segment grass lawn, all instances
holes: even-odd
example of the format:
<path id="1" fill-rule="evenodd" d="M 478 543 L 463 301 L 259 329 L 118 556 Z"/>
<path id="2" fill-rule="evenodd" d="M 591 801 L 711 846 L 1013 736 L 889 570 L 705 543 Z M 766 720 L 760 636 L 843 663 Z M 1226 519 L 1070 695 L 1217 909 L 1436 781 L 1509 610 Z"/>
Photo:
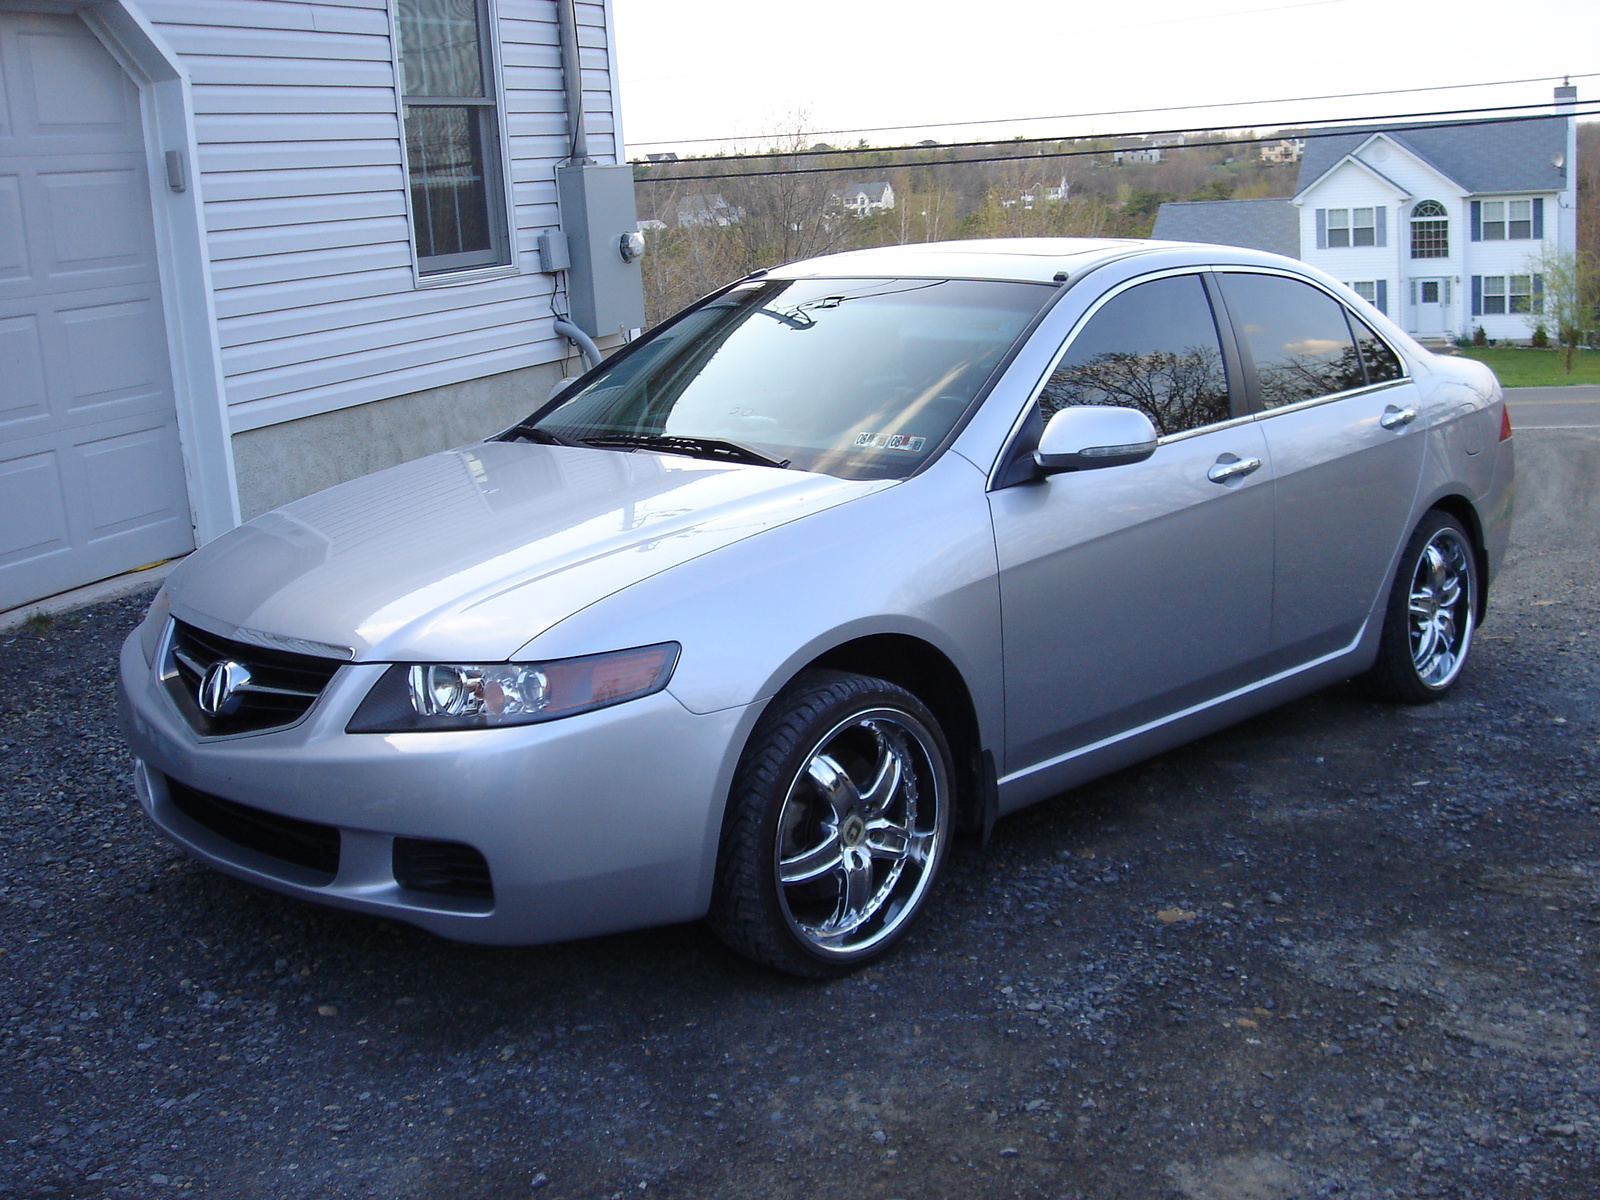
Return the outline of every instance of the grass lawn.
<path id="1" fill-rule="evenodd" d="M 1572 374 L 1566 374 L 1564 368 L 1564 352 L 1556 349 L 1504 348 L 1469 347 L 1458 350 L 1460 355 L 1481 361 L 1492 367 L 1504 387 L 1559 386 L 1575 384 L 1600 384 L 1600 351 L 1581 349 L 1574 352 Z"/>

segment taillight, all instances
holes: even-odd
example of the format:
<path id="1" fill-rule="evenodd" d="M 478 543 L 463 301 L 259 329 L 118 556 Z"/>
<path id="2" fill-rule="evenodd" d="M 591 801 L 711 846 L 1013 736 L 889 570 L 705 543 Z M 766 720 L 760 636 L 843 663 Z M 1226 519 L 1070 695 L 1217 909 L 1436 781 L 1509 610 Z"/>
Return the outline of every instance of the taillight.
<path id="1" fill-rule="evenodd" d="M 1503 404 L 1502 409 L 1502 418 L 1499 436 L 1499 440 L 1502 442 L 1512 437 L 1512 427 L 1508 405 Z"/>

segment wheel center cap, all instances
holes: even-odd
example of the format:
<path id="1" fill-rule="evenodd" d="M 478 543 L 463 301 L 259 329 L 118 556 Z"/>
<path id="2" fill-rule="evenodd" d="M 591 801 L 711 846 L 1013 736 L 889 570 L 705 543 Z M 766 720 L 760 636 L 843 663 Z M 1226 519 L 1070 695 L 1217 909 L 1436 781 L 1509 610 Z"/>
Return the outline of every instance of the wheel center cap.
<path id="1" fill-rule="evenodd" d="M 866 826 L 861 817 L 852 815 L 845 820 L 840 829 L 841 840 L 846 847 L 854 848 L 862 844 L 865 838 Z"/>

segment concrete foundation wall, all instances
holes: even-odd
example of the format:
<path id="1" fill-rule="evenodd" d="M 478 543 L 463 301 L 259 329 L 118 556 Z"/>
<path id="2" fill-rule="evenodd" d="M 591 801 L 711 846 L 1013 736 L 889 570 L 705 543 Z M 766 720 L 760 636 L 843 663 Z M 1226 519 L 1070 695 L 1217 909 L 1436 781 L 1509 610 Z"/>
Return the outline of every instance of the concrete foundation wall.
<path id="1" fill-rule="evenodd" d="M 232 440 L 242 518 L 247 519 L 301 496 L 406 461 L 483 438 L 519 420 L 544 403 L 561 372 L 561 363 L 548 363 L 234 434 Z"/>

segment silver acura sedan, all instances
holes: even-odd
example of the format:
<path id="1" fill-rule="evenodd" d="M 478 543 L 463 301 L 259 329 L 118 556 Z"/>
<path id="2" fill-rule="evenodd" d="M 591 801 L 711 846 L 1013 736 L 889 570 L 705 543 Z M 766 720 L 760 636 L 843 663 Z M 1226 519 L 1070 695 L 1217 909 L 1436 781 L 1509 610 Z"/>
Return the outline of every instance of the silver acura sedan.
<path id="1" fill-rule="evenodd" d="M 836 975 L 881 955 L 914 924 L 958 830 L 986 832 L 997 817 L 1299 695 L 1354 675 L 1378 696 L 1416 704 L 1437 698 L 1458 680 L 1509 535 L 1514 465 L 1500 386 L 1480 363 L 1432 355 L 1348 289 L 1298 262 L 1234 248 L 1131 241 L 1013 240 L 894 247 L 825 257 L 742 278 L 633 342 L 497 437 L 338 486 L 257 518 L 197 551 L 172 574 L 121 656 L 122 708 L 142 805 L 162 832 L 217 869 L 296 897 L 404 920 L 460 941 L 529 944 L 704 917 L 745 955 L 799 975 Z"/>

